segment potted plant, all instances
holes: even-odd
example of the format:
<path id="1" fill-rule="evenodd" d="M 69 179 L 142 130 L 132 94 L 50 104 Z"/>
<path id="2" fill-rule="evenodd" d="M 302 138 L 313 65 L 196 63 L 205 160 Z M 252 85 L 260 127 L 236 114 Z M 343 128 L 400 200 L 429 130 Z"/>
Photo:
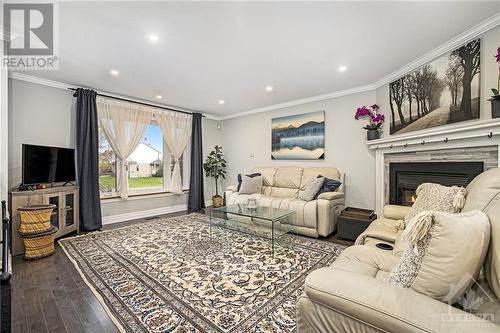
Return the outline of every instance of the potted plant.
<path id="1" fill-rule="evenodd" d="M 362 128 L 367 130 L 367 140 L 371 140 L 378 139 L 380 136 L 379 130 L 383 124 L 385 120 L 385 116 L 379 112 L 379 106 L 376 104 L 374 104 L 370 107 L 363 106 L 356 109 L 355 120 L 364 119 L 368 119 L 370 123 Z"/>
<path id="2" fill-rule="evenodd" d="M 492 89 L 493 95 L 489 101 L 491 102 L 492 118 L 499 118 L 500 116 L 500 92 L 499 94 L 500 88 L 500 47 L 497 47 L 497 52 L 495 56 L 497 62 L 499 66 L 499 71 L 497 87 Z"/>
<path id="3" fill-rule="evenodd" d="M 222 147 L 216 145 L 215 150 L 211 151 L 203 165 L 205 173 L 207 177 L 213 177 L 215 180 L 215 188 L 216 194 L 212 197 L 213 207 L 216 208 L 222 206 L 223 200 L 222 196 L 219 195 L 218 190 L 218 178 L 226 179 L 226 171 L 225 169 L 227 161 L 223 158 Z"/>

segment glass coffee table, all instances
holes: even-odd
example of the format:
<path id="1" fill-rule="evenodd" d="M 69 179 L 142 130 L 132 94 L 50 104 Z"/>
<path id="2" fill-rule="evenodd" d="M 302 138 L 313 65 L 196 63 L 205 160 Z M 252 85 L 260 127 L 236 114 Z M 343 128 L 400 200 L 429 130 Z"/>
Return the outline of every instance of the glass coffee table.
<path id="1" fill-rule="evenodd" d="M 240 231 L 258 236 L 267 238 L 271 240 L 271 248 L 272 256 L 274 257 L 276 244 L 280 237 L 289 234 L 298 237 L 296 222 L 296 215 L 295 211 L 281 209 L 269 207 L 248 208 L 247 205 L 239 204 L 224 206 L 218 208 L 210 209 L 209 230 L 210 237 L 212 237 L 212 226 L 216 225 L 227 229 Z"/>

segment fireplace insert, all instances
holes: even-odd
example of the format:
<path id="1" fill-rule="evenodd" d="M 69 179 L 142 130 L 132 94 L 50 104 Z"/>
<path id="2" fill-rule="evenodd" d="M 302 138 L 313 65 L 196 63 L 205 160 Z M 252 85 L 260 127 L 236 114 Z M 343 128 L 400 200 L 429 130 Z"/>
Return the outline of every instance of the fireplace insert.
<path id="1" fill-rule="evenodd" d="M 416 198 L 415 191 L 420 184 L 428 182 L 440 184 L 446 186 L 466 186 L 478 175 L 484 171 L 484 162 L 417 162 L 413 163 L 389 163 L 389 203 L 394 204 L 408 206 L 412 205 Z"/>

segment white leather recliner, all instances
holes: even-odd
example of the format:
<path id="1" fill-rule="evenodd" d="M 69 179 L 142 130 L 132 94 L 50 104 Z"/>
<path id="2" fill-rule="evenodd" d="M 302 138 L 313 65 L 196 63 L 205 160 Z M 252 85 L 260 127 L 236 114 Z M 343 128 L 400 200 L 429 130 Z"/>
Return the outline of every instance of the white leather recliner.
<path id="1" fill-rule="evenodd" d="M 298 333 L 341 332 L 361 333 L 368 332 L 500 332 L 500 167 L 485 172 L 474 179 L 467 188 L 466 202 L 462 212 L 480 210 L 488 216 L 491 228 L 491 236 L 488 250 L 484 265 L 485 282 L 475 288 L 484 301 L 472 314 L 420 293 L 410 288 L 403 288 L 390 285 L 384 280 L 400 258 L 397 251 L 385 251 L 373 246 L 379 242 L 393 244 L 401 235 L 401 221 L 409 211 L 408 207 L 388 206 L 384 210 L 384 216 L 375 221 L 357 240 L 356 245 L 346 248 L 331 266 L 315 270 L 306 278 L 304 295 L 300 299 L 297 306 Z M 470 238 L 463 242 L 472 242 Z M 460 265 L 461 261 L 452 264 Z"/>
<path id="2" fill-rule="evenodd" d="M 237 193 L 236 186 L 228 186 L 225 193 L 226 199 L 226 205 L 239 204 L 246 204 L 249 198 L 255 198 L 259 206 L 294 210 L 296 214 L 297 233 L 311 237 L 327 236 L 335 230 L 338 216 L 345 206 L 344 192 L 345 186 L 345 176 L 335 168 L 325 167 L 312 167 L 308 168 L 296 167 L 257 167 L 252 169 L 251 173 L 261 173 L 263 177 L 263 187 L 261 193 L 249 195 Z M 316 200 L 306 201 L 298 199 L 307 184 L 319 175 L 338 180 L 343 184 L 334 192 L 321 193 Z"/>

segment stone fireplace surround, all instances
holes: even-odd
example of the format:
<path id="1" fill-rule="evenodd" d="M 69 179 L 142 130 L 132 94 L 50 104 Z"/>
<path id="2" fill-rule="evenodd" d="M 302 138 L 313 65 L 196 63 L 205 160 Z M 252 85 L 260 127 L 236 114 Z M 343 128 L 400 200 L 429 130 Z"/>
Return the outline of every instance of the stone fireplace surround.
<path id="1" fill-rule="evenodd" d="M 451 126 L 444 126 L 436 129 L 420 131 L 415 134 L 411 133 L 391 136 L 366 142 L 368 148 L 375 151 L 376 187 L 376 212 L 382 216 L 383 206 L 389 203 L 389 163 L 432 162 L 484 162 L 484 170 L 498 167 L 500 163 L 499 159 L 500 145 L 500 119 L 488 119 Z"/>

